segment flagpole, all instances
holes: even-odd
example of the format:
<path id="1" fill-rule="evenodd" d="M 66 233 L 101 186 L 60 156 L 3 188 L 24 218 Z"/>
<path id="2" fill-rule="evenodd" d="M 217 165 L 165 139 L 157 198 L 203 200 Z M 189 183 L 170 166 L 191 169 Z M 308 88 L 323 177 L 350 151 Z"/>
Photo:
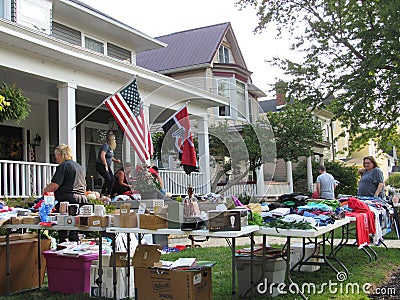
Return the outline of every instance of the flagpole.
<path id="1" fill-rule="evenodd" d="M 82 119 L 72 127 L 72 129 L 76 128 L 79 125 L 84 121 L 104 104 L 109 98 L 110 97 L 108 97 L 90 112 Z"/>

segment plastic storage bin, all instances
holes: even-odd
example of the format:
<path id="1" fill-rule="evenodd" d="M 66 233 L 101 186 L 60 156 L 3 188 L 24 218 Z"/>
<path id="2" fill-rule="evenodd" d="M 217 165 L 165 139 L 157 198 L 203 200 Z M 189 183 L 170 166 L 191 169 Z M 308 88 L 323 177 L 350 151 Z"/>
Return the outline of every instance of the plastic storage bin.
<path id="1" fill-rule="evenodd" d="M 43 254 L 46 258 L 48 279 L 48 287 L 49 291 L 60 292 L 69 294 L 86 293 L 90 294 L 90 275 L 91 261 L 98 259 L 98 253 L 76 257 L 57 255 L 57 252 L 51 251 L 44 251 Z"/>
<path id="2" fill-rule="evenodd" d="M 279 295 L 277 288 L 279 283 L 285 283 L 286 263 L 282 258 L 264 258 L 264 276 L 262 273 L 262 257 L 257 256 L 253 258 L 253 266 L 254 296 L 257 297 L 272 296 L 274 297 Z M 238 277 L 239 294 L 240 298 L 251 297 L 251 257 L 247 256 L 236 256 L 236 266 Z M 261 293 L 257 290 L 257 286 L 262 282 L 262 285 L 260 289 Z M 268 286 L 264 286 L 266 282 Z M 270 283 L 274 283 L 272 287 Z"/>

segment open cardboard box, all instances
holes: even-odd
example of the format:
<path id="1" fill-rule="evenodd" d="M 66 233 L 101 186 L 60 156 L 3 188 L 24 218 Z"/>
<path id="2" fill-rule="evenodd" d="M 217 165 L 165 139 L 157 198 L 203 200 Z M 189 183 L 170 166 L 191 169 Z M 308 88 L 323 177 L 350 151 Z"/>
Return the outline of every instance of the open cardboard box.
<path id="1" fill-rule="evenodd" d="M 162 246 L 158 245 L 145 245 L 141 244 L 136 249 L 132 262 L 135 274 L 134 278 L 137 300 L 156 299 L 180 299 L 197 300 L 212 299 L 211 267 L 187 270 L 170 270 L 158 268 L 161 266 L 160 260 L 161 254 L 159 250 Z"/>

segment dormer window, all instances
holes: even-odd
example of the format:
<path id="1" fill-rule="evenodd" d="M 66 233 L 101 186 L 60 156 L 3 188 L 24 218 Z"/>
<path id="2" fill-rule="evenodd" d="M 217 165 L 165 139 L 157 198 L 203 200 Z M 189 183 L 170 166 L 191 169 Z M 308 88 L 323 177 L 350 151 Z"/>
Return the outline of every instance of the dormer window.
<path id="1" fill-rule="evenodd" d="M 222 63 L 229 63 L 229 48 L 226 47 L 222 45 L 219 48 L 219 62 Z"/>
<path id="2" fill-rule="evenodd" d="M 87 49 L 103 54 L 105 54 L 105 44 L 103 41 L 93 38 L 94 37 L 85 36 L 84 39 L 84 47 Z"/>

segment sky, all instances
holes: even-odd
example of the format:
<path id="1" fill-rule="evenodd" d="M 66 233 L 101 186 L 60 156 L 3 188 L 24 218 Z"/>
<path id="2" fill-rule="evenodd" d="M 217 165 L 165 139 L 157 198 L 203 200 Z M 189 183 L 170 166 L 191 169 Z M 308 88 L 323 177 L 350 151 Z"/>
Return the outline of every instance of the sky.
<path id="1" fill-rule="evenodd" d="M 253 31 L 258 22 L 256 11 L 253 7 L 248 7 L 241 11 L 235 5 L 236 0 L 204 0 L 198 1 L 188 0 L 92 0 L 80 0 L 85 3 L 152 37 L 160 36 L 172 33 L 226 22 L 230 22 L 248 69 L 253 72 L 252 77 L 253 83 L 267 94 L 269 98 L 274 97 L 274 93 L 269 91 L 273 83 L 282 78 L 282 71 L 277 68 L 272 68 L 266 61 L 275 56 L 289 57 L 289 42 L 275 39 L 275 32 L 272 28 L 256 34 Z"/>

